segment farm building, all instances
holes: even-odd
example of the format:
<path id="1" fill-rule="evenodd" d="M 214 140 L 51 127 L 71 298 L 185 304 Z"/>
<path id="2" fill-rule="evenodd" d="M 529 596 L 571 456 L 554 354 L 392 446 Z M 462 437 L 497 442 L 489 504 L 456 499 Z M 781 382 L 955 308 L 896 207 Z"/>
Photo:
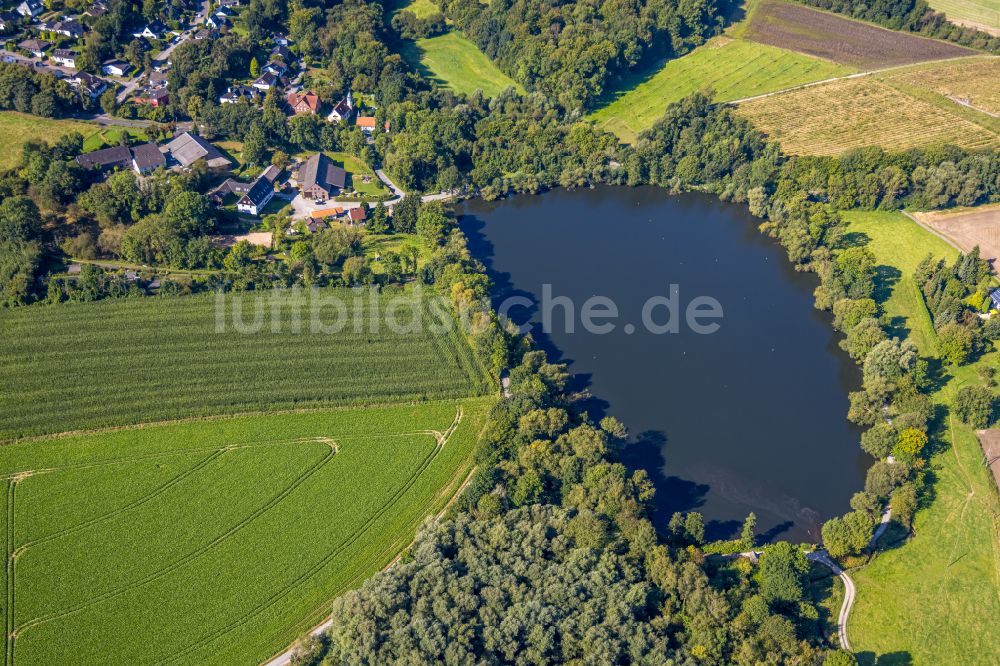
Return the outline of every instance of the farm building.
<path id="1" fill-rule="evenodd" d="M 166 145 L 174 159 L 184 167 L 188 167 L 200 159 L 204 159 L 208 167 L 212 169 L 228 168 L 231 164 L 229 159 L 210 143 L 201 137 L 185 131 L 181 136 L 175 138 Z"/>
<path id="2" fill-rule="evenodd" d="M 297 179 L 299 188 L 304 198 L 323 201 L 345 187 L 346 181 L 346 171 L 335 164 L 329 157 L 322 153 L 317 153 L 308 159 L 299 170 Z"/>
<path id="3" fill-rule="evenodd" d="M 135 171 L 140 174 L 145 174 L 162 167 L 166 167 L 166 160 L 163 154 L 155 143 L 146 143 L 133 149 L 132 165 Z"/>
<path id="4" fill-rule="evenodd" d="M 126 146 L 116 146 L 82 154 L 76 157 L 76 161 L 83 167 L 87 169 L 91 169 L 108 170 L 118 168 L 127 169 L 132 167 L 132 151 Z"/>

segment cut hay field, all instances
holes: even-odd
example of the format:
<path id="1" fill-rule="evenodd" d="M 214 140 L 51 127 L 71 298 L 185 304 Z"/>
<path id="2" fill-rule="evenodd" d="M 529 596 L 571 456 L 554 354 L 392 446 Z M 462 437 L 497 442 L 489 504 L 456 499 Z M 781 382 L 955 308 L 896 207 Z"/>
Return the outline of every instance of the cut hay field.
<path id="1" fill-rule="evenodd" d="M 916 212 L 911 214 L 921 223 L 948 239 L 964 251 L 969 253 L 974 247 L 979 247 L 981 257 L 992 262 L 995 270 L 1000 267 L 1000 205 L 990 205 L 952 211 Z"/>
<path id="2" fill-rule="evenodd" d="M 254 664 L 276 654 L 324 616 L 330 600 L 386 566 L 410 542 L 423 518 L 441 511 L 470 474 L 473 452 L 493 398 L 479 398 L 417 405 L 233 417 L 182 422 L 19 441 L 0 448 L 0 475 L 4 487 L 7 566 L 4 571 L 6 635 L 16 635 L 5 644 L 5 664 Z"/>
<path id="3" fill-rule="evenodd" d="M 11 168 L 20 159 L 22 147 L 30 140 L 44 140 L 51 143 L 63 135 L 76 131 L 85 137 L 98 133 L 99 128 L 95 125 L 79 121 L 51 119 L 10 111 L 1 111 L 0 116 L 0 170 Z"/>
<path id="4" fill-rule="evenodd" d="M 988 31 L 995 35 L 1000 35 L 1000 0 L 931 0 L 927 3 L 934 9 L 945 13 L 948 19 L 961 25 L 967 25 Z"/>
<path id="5" fill-rule="evenodd" d="M 851 73 L 852 68 L 775 47 L 739 39 L 719 37 L 680 58 L 668 61 L 652 74 L 639 75 L 620 89 L 613 101 L 588 116 L 588 120 L 630 142 L 662 116 L 667 105 L 699 90 L 713 89 L 716 101 L 726 101 L 743 98 Z"/>
<path id="6" fill-rule="evenodd" d="M 974 51 L 954 44 L 890 30 L 801 5 L 773 0 L 766 0 L 755 8 L 744 35 L 752 40 L 867 70 L 940 59 L 974 55 Z"/>
<path id="7" fill-rule="evenodd" d="M 1000 147 L 1000 136 L 989 128 L 993 119 L 945 100 L 917 98 L 871 76 L 841 80 L 788 92 L 740 104 L 736 112 L 752 120 L 757 127 L 779 141 L 785 151 L 793 154 L 838 155 L 852 148 L 874 145 L 893 150 L 947 143 L 951 143 L 970 149 Z M 980 124 L 969 119 L 966 113 L 983 116 Z"/>
<path id="8" fill-rule="evenodd" d="M 919 87 L 989 114 L 1000 115 L 1000 57 L 984 57 L 973 58 L 916 66 L 899 71 L 881 74 L 880 78 L 892 84 Z"/>
<path id="9" fill-rule="evenodd" d="M 5 378 L 0 384 L 0 440 L 29 435 L 214 414 L 351 404 L 370 404 L 469 396 L 489 392 L 489 382 L 455 322 L 448 305 L 414 289 L 386 291 L 376 300 L 368 290 L 327 289 L 310 291 L 249 292 L 220 298 L 212 294 L 28 307 L 0 312 L 1 363 Z"/>
<path id="10" fill-rule="evenodd" d="M 905 664 L 996 664 L 1000 656 L 995 638 L 995 623 L 1000 614 L 1000 500 L 986 469 L 975 432 L 947 415 L 944 407 L 961 386 L 980 384 L 977 372 L 980 365 L 997 366 L 1000 354 L 993 350 L 971 365 L 946 369 L 946 385 L 932 397 L 942 406 L 936 435 L 942 446 L 928 461 L 933 495 L 916 513 L 912 538 L 903 545 L 888 545 L 871 563 L 850 572 L 857 586 L 857 596 L 847 629 L 853 649 L 863 656 L 878 657 L 879 664 L 898 655 Z M 910 276 L 921 259 L 928 253 L 951 260 L 956 254 L 954 248 L 899 213 L 864 213 L 847 213 L 848 229 L 874 253 L 879 264 L 897 270 L 901 279 L 879 285 L 887 296 L 882 303 L 895 328 L 908 331 L 924 356 L 936 356 L 936 338 L 928 313 Z"/>
<path id="11" fill-rule="evenodd" d="M 514 87 L 523 93 L 523 88 L 498 69 L 496 65 L 471 42 L 456 30 L 443 35 L 406 43 L 402 50 L 403 56 L 426 77 L 460 93 L 471 94 L 479 89 L 488 97 L 493 97 L 506 87 Z"/>

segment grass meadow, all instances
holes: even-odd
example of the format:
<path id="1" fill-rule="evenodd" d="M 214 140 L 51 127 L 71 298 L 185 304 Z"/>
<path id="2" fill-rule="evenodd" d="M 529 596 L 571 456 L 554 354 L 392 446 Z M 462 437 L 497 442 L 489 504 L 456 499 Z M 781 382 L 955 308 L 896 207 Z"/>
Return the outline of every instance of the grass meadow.
<path id="1" fill-rule="evenodd" d="M 669 104 L 697 91 L 712 89 L 716 101 L 730 101 L 851 73 L 852 68 L 775 47 L 743 40 L 720 37 L 680 58 L 668 61 L 653 73 L 637 75 L 620 88 L 614 100 L 586 117 L 602 128 L 613 132 L 624 141 L 633 142 L 639 133 L 651 127 L 662 115 Z"/>
<path id="2" fill-rule="evenodd" d="M 330 600 L 386 566 L 410 541 L 424 517 L 441 511 L 469 475 L 474 449 L 493 398 L 476 398 L 416 405 L 216 418 L 26 440 L 0 447 L 0 473 L 4 486 L 8 566 L 4 572 L 6 628 L 17 636 L 5 645 L 6 663 L 40 664 L 179 663 L 218 664 L 259 663 L 282 649 L 324 616 Z"/>
<path id="3" fill-rule="evenodd" d="M 77 121 L 49 119 L 11 111 L 1 111 L 0 116 L 0 169 L 10 168 L 20 159 L 22 147 L 30 140 L 44 140 L 51 143 L 63 135 L 73 132 L 78 132 L 85 137 L 98 133 L 100 129 L 96 125 Z"/>
<path id="4" fill-rule="evenodd" d="M 897 656 L 915 664 L 993 664 L 996 656 L 993 625 L 1000 612 L 1000 497 L 983 463 L 983 454 L 973 430 L 944 414 L 937 434 L 942 446 L 929 460 L 932 483 L 931 496 L 915 516 L 912 538 L 904 544 L 886 544 L 872 562 L 851 572 L 859 593 L 847 627 L 852 644 L 864 664 Z M 953 259 L 958 251 L 900 213 L 849 213 L 849 230 L 855 242 L 866 242 L 881 266 L 882 303 L 895 328 L 910 334 L 924 356 L 936 357 L 935 334 L 925 305 L 910 276 L 917 264 L 926 254 Z M 994 350 L 967 367 L 944 368 L 946 382 L 935 397 L 943 412 L 959 387 L 979 382 L 976 371 L 980 364 L 998 366 L 1000 355 Z"/>
<path id="5" fill-rule="evenodd" d="M 40 434 L 223 413 L 354 404 L 368 404 L 464 397 L 490 392 L 490 383 L 445 304 L 412 290 L 386 290 L 374 301 L 369 290 L 327 289 L 292 296 L 290 292 L 249 292 L 224 298 L 220 305 L 215 294 L 135 299 L 21 308 L 0 313 L 1 362 L 6 376 L 0 387 L 0 440 Z"/>
<path id="6" fill-rule="evenodd" d="M 507 87 L 513 87 L 524 93 L 523 88 L 504 73 L 470 41 L 455 30 L 439 36 L 407 43 L 402 49 L 403 56 L 424 75 L 430 79 L 459 93 L 470 94 L 480 89 L 488 97 L 493 97 Z"/>

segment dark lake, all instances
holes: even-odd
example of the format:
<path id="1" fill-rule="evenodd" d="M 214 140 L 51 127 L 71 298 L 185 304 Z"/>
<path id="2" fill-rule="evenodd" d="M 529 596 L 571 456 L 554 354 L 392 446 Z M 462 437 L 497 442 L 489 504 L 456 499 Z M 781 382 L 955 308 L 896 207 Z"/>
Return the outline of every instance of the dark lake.
<path id="1" fill-rule="evenodd" d="M 735 534 L 749 511 L 758 514 L 758 530 L 768 538 L 817 541 L 822 521 L 848 511 L 850 495 L 862 488 L 869 460 L 859 448 L 860 430 L 847 421 L 848 391 L 860 388 L 860 372 L 838 345 L 828 315 L 812 308 L 816 276 L 794 272 L 779 244 L 761 235 L 745 207 L 700 194 L 670 195 L 658 188 L 607 188 L 519 196 L 499 202 L 470 201 L 459 211 L 473 253 L 486 264 L 497 285 L 496 305 L 511 296 L 527 297 L 533 305 L 514 307 L 509 316 L 519 324 L 530 320 L 533 335 L 553 359 L 568 363 L 577 385 L 594 395 L 588 408 L 591 416 L 614 415 L 628 426 L 631 442 L 621 457 L 630 468 L 646 468 L 657 487 L 654 521 L 662 528 L 673 511 L 698 510 L 704 514 L 711 538 Z M 678 333 L 653 332 L 643 324 L 642 310 L 651 297 L 668 297 L 676 284 Z M 614 324 L 611 333 L 586 332 L 580 320 L 585 301 L 595 295 L 608 296 L 618 309 L 618 318 L 591 318 L 600 325 Z M 716 333 L 697 333 L 686 323 L 685 310 L 695 297 L 713 297 L 722 309 L 722 318 L 695 320 L 695 325 L 719 324 Z M 553 297 L 567 296 L 574 308 L 574 331 L 569 333 L 565 306 L 544 307 L 545 284 Z M 648 312 L 655 325 L 666 324 L 671 315 L 662 303 Z M 544 311 L 550 311 L 551 330 L 541 330 Z"/>

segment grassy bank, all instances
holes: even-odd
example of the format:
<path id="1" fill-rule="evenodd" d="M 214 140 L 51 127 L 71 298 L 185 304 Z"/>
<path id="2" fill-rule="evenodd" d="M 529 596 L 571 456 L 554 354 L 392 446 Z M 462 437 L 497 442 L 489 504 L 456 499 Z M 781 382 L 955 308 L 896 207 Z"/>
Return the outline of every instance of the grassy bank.
<path id="1" fill-rule="evenodd" d="M 912 539 L 878 554 L 870 564 L 852 572 L 859 592 L 848 626 L 852 645 L 869 664 L 876 658 L 908 658 L 915 664 L 994 664 L 998 656 L 992 628 L 1000 614 L 1000 505 L 995 488 L 984 467 L 982 451 L 972 429 L 945 415 L 938 434 L 943 448 L 931 457 L 932 496 L 916 514 Z M 853 213 L 848 215 L 854 242 L 866 242 L 880 263 L 880 287 L 883 306 L 899 332 L 909 331 L 924 355 L 936 356 L 935 335 L 928 314 L 911 278 L 914 268 L 928 252 L 951 259 L 957 254 L 955 249 L 899 213 Z M 961 385 L 978 382 L 976 371 L 978 364 L 998 364 L 998 352 L 991 352 L 969 366 L 945 370 L 948 376 L 943 388 L 934 396 L 943 411 Z"/>

